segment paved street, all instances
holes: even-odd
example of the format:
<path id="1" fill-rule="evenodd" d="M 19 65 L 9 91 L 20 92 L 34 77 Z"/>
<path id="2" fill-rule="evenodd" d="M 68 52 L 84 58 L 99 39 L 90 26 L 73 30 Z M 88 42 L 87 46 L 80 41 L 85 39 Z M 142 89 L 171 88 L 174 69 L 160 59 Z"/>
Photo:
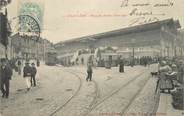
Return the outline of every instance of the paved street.
<path id="1" fill-rule="evenodd" d="M 33 88 L 28 92 L 26 90 L 25 80 L 20 76 L 15 73 L 11 81 L 10 99 L 1 99 L 1 104 L 0 109 L 2 116 L 118 116 L 123 115 L 132 116 L 136 114 L 144 113 L 151 114 L 156 112 L 155 109 L 158 105 L 158 95 L 154 93 L 155 88 L 156 84 L 156 79 L 150 75 L 150 71 L 157 70 L 157 65 L 152 65 L 149 67 L 137 66 L 133 67 L 125 67 L 125 73 L 119 73 L 117 67 L 112 69 L 98 68 L 94 68 L 93 82 L 86 82 L 86 67 L 78 66 L 70 67 L 55 66 L 51 67 L 43 65 L 38 68 L 38 73 L 37 78 L 38 82 L 38 86 Z"/>

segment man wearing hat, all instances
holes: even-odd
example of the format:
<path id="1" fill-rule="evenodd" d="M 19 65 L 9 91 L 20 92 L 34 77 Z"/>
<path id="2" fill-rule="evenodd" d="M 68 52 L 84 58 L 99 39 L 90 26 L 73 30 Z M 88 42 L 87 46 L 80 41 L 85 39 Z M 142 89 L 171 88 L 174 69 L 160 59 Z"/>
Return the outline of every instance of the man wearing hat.
<path id="1" fill-rule="evenodd" d="M 1 60 L 0 72 L 1 76 L 1 89 L 3 96 L 2 94 L 3 99 L 4 97 L 8 98 L 9 96 L 9 91 L 10 81 L 8 80 L 11 80 L 12 72 L 12 70 L 10 66 L 8 65 L 7 61 L 8 60 L 4 58 L 2 59 Z"/>
<path id="2" fill-rule="evenodd" d="M 36 86 L 36 81 L 35 77 L 37 72 L 37 70 L 34 63 L 30 64 L 32 65 L 31 69 L 31 87 L 33 84 L 34 82 L 34 86 Z M 32 84 L 32 80 L 33 82 Z"/>
<path id="3" fill-rule="evenodd" d="M 31 87 L 31 68 L 28 61 L 25 63 L 25 65 L 23 69 L 23 76 L 25 79 L 27 87 L 28 92 L 29 91 Z"/>

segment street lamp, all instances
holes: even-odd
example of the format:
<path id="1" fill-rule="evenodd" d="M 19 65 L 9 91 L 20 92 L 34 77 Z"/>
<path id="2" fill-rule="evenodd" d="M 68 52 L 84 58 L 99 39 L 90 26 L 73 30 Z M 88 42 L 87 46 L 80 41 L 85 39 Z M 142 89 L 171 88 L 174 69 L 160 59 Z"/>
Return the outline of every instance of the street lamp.
<path id="1" fill-rule="evenodd" d="M 132 44 L 132 61 L 131 66 L 133 67 L 135 64 L 134 58 L 135 50 L 134 49 L 135 39 L 133 39 L 131 40 Z"/>
<path id="2" fill-rule="evenodd" d="M 9 37 L 11 33 L 11 30 L 8 23 L 7 12 L 7 8 L 5 8 L 5 13 L 3 14 L 4 13 L 0 13 L 0 37 L 1 41 L 0 41 L 3 46 L 4 44 L 5 50 L 5 57 L 8 58 L 8 51 Z"/>
<path id="3" fill-rule="evenodd" d="M 177 56 L 176 51 L 176 37 L 174 40 L 174 57 L 176 57 Z"/>

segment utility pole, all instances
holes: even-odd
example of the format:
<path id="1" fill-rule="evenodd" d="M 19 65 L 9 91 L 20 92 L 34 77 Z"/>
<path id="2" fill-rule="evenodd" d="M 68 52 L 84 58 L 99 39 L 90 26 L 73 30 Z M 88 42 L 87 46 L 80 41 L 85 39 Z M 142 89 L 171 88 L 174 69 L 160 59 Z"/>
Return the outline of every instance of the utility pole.
<path id="1" fill-rule="evenodd" d="M 178 56 L 177 55 L 177 54 L 176 51 L 177 53 L 176 48 L 176 37 L 174 40 L 174 57 Z"/>
<path id="2" fill-rule="evenodd" d="M 8 58 L 8 54 L 7 56 L 8 52 L 8 43 L 9 45 L 8 38 L 8 37 L 11 33 L 9 28 L 8 30 L 8 26 L 7 11 L 7 7 L 5 10 L 5 14 L 1 13 L 0 14 L 0 33 L 1 43 L 4 45 L 5 49 L 5 57 Z"/>
<path id="3" fill-rule="evenodd" d="M 135 56 L 135 47 L 134 49 L 135 45 L 134 46 L 135 43 L 135 39 L 130 40 L 132 41 L 132 68 L 135 64 L 134 58 Z"/>
<path id="4" fill-rule="evenodd" d="M 44 55 L 43 59 L 45 62 L 45 56 L 46 50 L 45 39 L 43 39 L 43 55 Z"/>
<path id="5" fill-rule="evenodd" d="M 7 49 L 8 43 L 8 37 L 10 34 L 10 30 L 8 30 L 8 25 L 7 12 L 7 8 L 5 8 L 5 14 L 4 14 L 1 12 L 0 13 L 0 42 L 4 45 L 5 49 L 5 57 L 8 58 L 7 52 L 8 48 Z M 2 8 L 7 6 L 7 5 L 11 3 L 11 0 L 0 0 L 0 11 L 3 11 L 2 10 Z"/>

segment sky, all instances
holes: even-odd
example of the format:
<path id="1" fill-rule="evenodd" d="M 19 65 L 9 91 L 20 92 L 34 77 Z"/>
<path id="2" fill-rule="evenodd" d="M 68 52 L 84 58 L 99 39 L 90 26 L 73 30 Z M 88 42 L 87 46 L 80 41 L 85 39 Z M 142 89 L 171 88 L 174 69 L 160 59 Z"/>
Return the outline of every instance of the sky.
<path id="1" fill-rule="evenodd" d="M 144 23 L 142 22 L 148 23 L 152 21 L 165 19 L 169 18 L 173 18 L 180 21 L 182 28 L 184 27 L 184 0 L 27 0 L 25 1 L 29 1 L 36 2 L 44 6 L 43 29 L 41 35 L 42 37 L 47 39 L 54 43 L 71 39 L 75 38 L 99 33 L 127 27 Z M 20 2 L 25 0 L 12 0 L 12 3 L 8 7 L 8 13 L 9 19 L 18 15 L 17 12 L 20 6 Z M 150 3 L 146 6 L 134 6 L 139 3 L 145 3 L 143 4 Z M 156 7 L 153 6 L 157 4 L 164 4 L 168 6 Z M 137 23 L 131 25 L 132 21 L 137 21 Z M 134 15 L 129 15 L 134 11 L 137 12 L 132 14 Z M 126 7 L 126 1 L 129 1 Z M 120 5 L 124 4 L 124 6 Z"/>

